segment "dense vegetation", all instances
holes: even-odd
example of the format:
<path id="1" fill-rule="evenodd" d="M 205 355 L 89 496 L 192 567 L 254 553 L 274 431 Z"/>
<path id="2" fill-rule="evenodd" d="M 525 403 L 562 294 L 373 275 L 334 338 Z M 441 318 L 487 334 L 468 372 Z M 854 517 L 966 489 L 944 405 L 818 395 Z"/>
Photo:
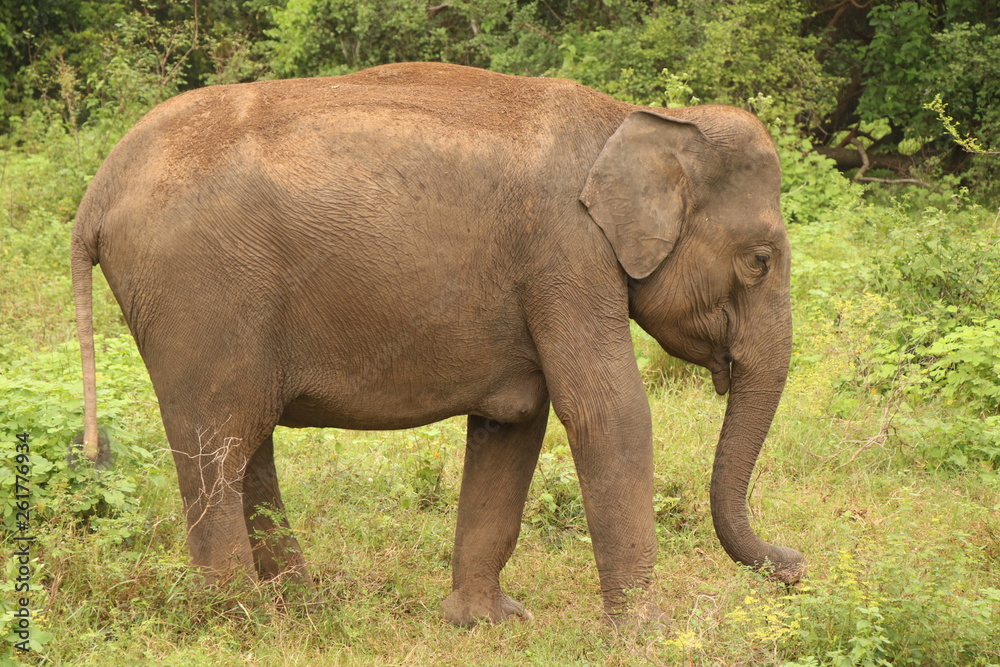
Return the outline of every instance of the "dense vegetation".
<path id="1" fill-rule="evenodd" d="M 422 3 L 405 0 L 240 0 L 166 3 L 149 0 L 53 0 L 0 3 L 0 341 L 0 482 L 6 554 L 15 550 L 15 433 L 30 433 L 34 547 L 33 654 L 14 650 L 16 559 L 5 559 L 2 661 L 62 664 L 310 664 L 355 663 L 480 664 L 1000 665 L 1000 155 L 1000 23 L 993 5 L 972 0 L 516 1 Z M 95 296 L 101 416 L 115 442 L 113 471 L 72 470 L 64 460 L 67 444 L 80 428 L 82 403 L 68 267 L 69 224 L 89 180 L 113 145 L 151 105 L 186 88 L 267 77 L 342 73 L 386 61 L 440 59 L 521 74 L 570 77 L 631 102 L 661 106 L 719 101 L 752 109 L 771 126 L 783 162 L 783 208 L 794 250 L 795 350 L 788 388 L 761 460 L 749 503 L 764 538 L 802 549 L 811 564 L 806 581 L 789 591 L 735 568 L 718 546 L 708 513 L 707 477 L 723 408 L 704 371 L 676 363 L 636 328 L 636 349 L 655 417 L 659 559 L 652 597 L 670 619 L 664 626 L 612 629 L 599 621 L 596 574 L 565 434 L 553 417 L 517 551 L 505 574 L 505 586 L 537 615 L 534 621 L 466 631 L 445 627 L 435 607 L 448 590 L 450 547 L 461 462 L 462 420 L 396 433 L 278 430 L 278 463 L 292 520 L 328 605 L 302 612 L 278 609 L 270 590 L 232 597 L 202 588 L 188 567 L 178 492 L 152 389 L 114 300 L 99 277 Z"/>

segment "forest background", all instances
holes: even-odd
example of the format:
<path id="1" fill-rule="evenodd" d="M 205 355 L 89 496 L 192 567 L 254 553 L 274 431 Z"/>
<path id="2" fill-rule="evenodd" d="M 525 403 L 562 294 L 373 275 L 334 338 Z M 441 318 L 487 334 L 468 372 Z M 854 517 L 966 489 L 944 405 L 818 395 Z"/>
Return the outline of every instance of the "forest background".
<path id="1" fill-rule="evenodd" d="M 484 664 L 1000 665 L 1000 131 L 1000 7 L 976 0 L 673 0 L 485 0 L 474 2 L 343 0 L 3 0 L 0 4 L 0 412 L 0 485 L 4 554 L 16 549 L 16 433 L 28 432 L 31 441 L 32 633 L 29 653 L 15 649 L 17 559 L 5 555 L 0 609 L 0 664 Z M 154 104 L 190 88 L 268 78 L 340 74 L 383 62 L 435 59 L 523 75 L 568 77 L 629 102 L 663 107 L 719 102 L 748 108 L 768 123 L 783 161 L 783 210 L 792 242 L 795 345 L 789 383 L 750 491 L 751 516 L 763 538 L 803 550 L 810 568 L 802 584 L 787 590 L 732 565 L 715 540 L 708 509 L 707 479 L 725 401 L 714 397 L 706 372 L 674 361 L 635 327 L 636 352 L 653 408 L 657 454 L 656 505 L 660 554 L 651 596 L 667 616 L 661 625 L 614 628 L 600 620 L 598 586 L 566 435 L 553 417 L 527 508 L 519 547 L 504 575 L 505 587 L 535 613 L 535 620 L 461 630 L 447 627 L 436 610 L 450 583 L 449 562 L 463 438 L 462 419 L 393 434 L 280 429 L 276 441 L 287 506 L 326 604 L 306 611 L 281 609 L 268 587 L 237 598 L 204 588 L 189 567 L 174 472 L 149 380 L 113 297 L 99 277 L 96 293 L 100 415 L 113 440 L 113 470 L 72 469 L 64 460 L 67 444 L 82 426 L 80 372 L 68 267 L 70 223 L 88 182 L 115 142 Z"/>

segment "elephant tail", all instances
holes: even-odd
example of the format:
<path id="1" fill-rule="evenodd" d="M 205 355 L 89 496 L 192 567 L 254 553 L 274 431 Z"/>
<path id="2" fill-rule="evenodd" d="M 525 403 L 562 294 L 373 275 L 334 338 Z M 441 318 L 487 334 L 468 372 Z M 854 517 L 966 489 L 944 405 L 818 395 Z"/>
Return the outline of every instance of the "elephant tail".
<path id="1" fill-rule="evenodd" d="M 99 449 L 98 442 L 99 438 L 97 416 L 96 391 L 96 369 L 94 335 L 92 288 L 92 275 L 93 267 L 99 260 L 97 249 L 97 233 L 92 221 L 84 212 L 89 208 L 81 205 L 74 225 L 71 249 L 71 267 L 77 329 L 81 352 L 84 400 L 84 424 L 83 453 L 92 462 L 96 461 Z"/>

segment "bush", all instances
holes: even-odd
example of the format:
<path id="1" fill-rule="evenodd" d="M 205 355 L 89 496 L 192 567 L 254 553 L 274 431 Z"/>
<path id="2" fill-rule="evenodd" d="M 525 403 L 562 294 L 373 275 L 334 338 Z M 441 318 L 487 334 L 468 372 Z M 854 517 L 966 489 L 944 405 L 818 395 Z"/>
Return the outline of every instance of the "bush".
<path id="1" fill-rule="evenodd" d="M 859 296 L 841 301 L 839 306 L 843 327 L 870 332 L 855 353 L 857 374 L 840 379 L 843 392 L 861 395 L 873 393 L 900 403 L 902 410 L 898 424 L 921 453 L 934 463 L 962 467 L 981 461 L 1000 468 L 1000 441 L 997 437 L 1000 421 L 1000 323 L 995 314 L 1000 311 L 997 277 L 1000 273 L 1000 246 L 994 232 L 995 217 L 979 207 L 954 207 L 949 212 L 931 208 L 909 215 L 898 202 L 894 208 L 868 209 L 868 222 L 857 233 L 871 250 L 860 272 Z M 941 406 L 937 414 L 915 412 L 914 406 L 934 403 Z"/>
<path id="2" fill-rule="evenodd" d="M 1000 590 L 994 588 L 968 589 L 966 583 L 983 558 L 982 551 L 958 535 L 956 541 L 968 549 L 961 553 L 944 553 L 942 548 L 913 542 L 910 536 L 889 535 L 888 557 L 878 560 L 866 559 L 862 553 L 842 550 L 829 578 L 811 584 L 799 595 L 787 596 L 788 606 L 777 615 L 774 625 L 785 630 L 786 649 L 811 656 L 785 666 L 823 664 L 838 666 L 869 665 L 990 665 L 989 651 L 1000 643 L 1000 625 L 995 622 L 1000 610 Z M 926 569 L 933 568 L 935 577 L 929 578 Z"/>
<path id="3" fill-rule="evenodd" d="M 131 339 L 99 339 L 98 348 L 107 377 L 101 377 L 100 418 L 111 433 L 115 464 L 112 470 L 97 470 L 83 459 L 72 466 L 66 460 L 70 442 L 82 427 L 78 344 L 66 343 L 34 354 L 4 360 L 4 372 L 0 376 L 0 394 L 5 398 L 0 410 L 0 457 L 14 463 L 19 434 L 26 434 L 31 458 L 22 466 L 0 466 L 0 509 L 8 554 L 16 548 L 10 538 L 18 533 L 35 537 L 32 564 L 32 605 L 35 610 L 44 609 L 47 598 L 45 583 L 51 578 L 49 545 L 58 541 L 46 535 L 46 525 L 55 522 L 61 526 L 58 542 L 74 541 L 74 532 L 91 533 L 115 551 L 132 549 L 135 537 L 143 532 L 142 517 L 144 510 L 139 489 L 166 488 L 168 479 L 160 471 L 161 460 L 140 444 L 142 439 L 128 429 L 126 413 L 133 409 L 133 397 L 137 393 L 132 379 L 145 372 Z M 16 642 L 14 608 L 6 600 L 0 608 L 0 631 L 10 644 Z M 39 650 L 52 637 L 36 614 L 32 624 L 33 650 Z M 16 496 L 26 485 L 30 493 L 28 521 L 24 524 Z M 14 576 L 3 580 L 13 586 Z"/>
<path id="4" fill-rule="evenodd" d="M 485 46 L 499 36 L 503 40 L 513 18 L 534 14 L 534 3 L 522 10 L 506 0 L 495 0 L 485 3 L 447 3 L 434 7 L 405 0 L 384 2 L 343 0 L 289 0 L 287 5 L 273 12 L 275 27 L 267 31 L 270 66 L 281 77 L 342 74 L 383 63 L 431 60 L 486 67 L 490 65 L 490 50 Z"/>
<path id="5" fill-rule="evenodd" d="M 945 547 L 917 542 L 909 535 L 890 534 L 885 542 L 871 550 L 862 540 L 852 549 L 840 549 L 828 572 L 821 573 L 800 584 L 796 592 L 776 594 L 774 589 L 761 584 L 726 616 L 727 623 L 744 632 L 751 649 L 772 651 L 795 659 L 779 663 L 786 667 L 836 667 L 910 665 L 995 665 L 995 648 L 1000 640 L 1000 625 L 995 622 L 1000 611 L 1000 588 L 968 586 L 985 557 L 981 549 L 969 543 L 965 535 L 953 535 L 953 540 L 966 549 L 961 553 L 945 553 Z"/>
<path id="6" fill-rule="evenodd" d="M 30 437 L 32 502 L 39 520 L 69 514 L 83 521 L 96 516 L 109 516 L 138 510 L 137 488 L 148 482 L 154 456 L 150 451 L 137 444 L 135 435 L 121 429 L 120 422 L 136 391 L 129 379 L 145 371 L 131 339 L 99 339 L 98 347 L 103 369 L 101 380 L 100 416 L 111 432 L 114 450 L 120 461 L 128 461 L 137 466 L 121 465 L 110 471 L 97 471 L 84 462 L 71 467 L 66 459 L 70 442 L 82 429 L 81 382 L 79 372 L 79 346 L 73 342 L 26 357 L 10 359 L 0 380 L 0 392 L 5 396 L 5 404 L 0 412 L 0 451 L 8 461 L 13 459 L 17 433 L 27 433 Z M 14 527 L 14 475 L 10 469 L 0 469 L 0 496 L 3 500 L 2 513 L 4 523 L 9 529 Z"/>
<path id="7" fill-rule="evenodd" d="M 782 167 L 782 215 L 787 223 L 814 223 L 827 218 L 848 214 L 859 205 L 860 188 L 852 183 L 837 170 L 834 161 L 812 151 L 813 147 L 809 140 L 801 137 L 796 131 L 773 123 L 772 127 Z"/>
<path id="8" fill-rule="evenodd" d="M 564 54 L 564 61 L 556 73 L 596 88 L 625 101 L 652 106 L 683 105 L 698 101 L 742 105 L 757 94 L 779 98 L 789 117 L 810 106 L 832 102 L 833 82 L 821 79 L 820 66 L 813 54 L 818 38 L 801 35 L 799 29 L 805 14 L 801 3 L 757 0 L 738 4 L 716 1 L 687 6 L 662 5 L 638 20 L 582 32 L 566 31 L 560 47 Z"/>

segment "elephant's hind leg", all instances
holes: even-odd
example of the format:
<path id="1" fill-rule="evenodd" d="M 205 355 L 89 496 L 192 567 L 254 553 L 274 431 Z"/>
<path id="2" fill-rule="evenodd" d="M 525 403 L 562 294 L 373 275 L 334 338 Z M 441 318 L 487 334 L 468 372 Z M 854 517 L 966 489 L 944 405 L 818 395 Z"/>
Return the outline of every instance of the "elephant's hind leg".
<path id="1" fill-rule="evenodd" d="M 211 363 L 212 359 L 226 358 L 219 344 L 185 348 L 174 340 L 160 341 L 156 345 L 148 344 L 143 356 L 149 359 L 170 359 L 172 363 L 149 363 L 151 377 L 159 400 L 162 418 L 175 463 L 187 522 L 187 540 L 193 564 L 202 569 L 208 582 L 236 577 L 252 581 L 257 579 L 257 570 L 245 515 L 245 491 L 256 492 L 261 461 L 271 461 L 270 438 L 280 413 L 277 387 L 272 374 L 263 369 L 258 360 L 262 355 L 228 358 L 225 364 Z M 242 344 L 243 349 L 255 349 L 249 344 Z"/>
<path id="2" fill-rule="evenodd" d="M 312 583 L 307 574 L 305 563 L 298 543 L 291 530 L 280 494 L 273 453 L 273 436 L 268 436 L 249 460 L 243 483 L 243 511 L 256 571 L 262 581 L 280 580 L 301 588 L 312 589 Z"/>
<path id="3" fill-rule="evenodd" d="M 200 419 L 187 410 L 175 405 L 162 408 L 164 422 L 177 470 L 187 523 L 187 540 L 193 564 L 201 568 L 209 584 L 236 576 L 254 579 L 254 565 L 244 517 L 243 484 L 249 458 L 260 436 L 232 417 L 220 420 L 205 415 Z"/>
<path id="4" fill-rule="evenodd" d="M 469 416 L 467 442 L 459 503 L 455 547 L 453 557 L 453 593 L 441 603 L 446 618 L 457 625 L 465 626 L 479 621 L 498 622 L 509 616 L 529 616 L 520 604 L 506 596 L 500 588 L 499 573 L 513 552 L 519 533 L 524 505 L 544 435 L 548 416 L 548 402 L 531 421 L 519 424 L 503 424 L 475 416 Z"/>

